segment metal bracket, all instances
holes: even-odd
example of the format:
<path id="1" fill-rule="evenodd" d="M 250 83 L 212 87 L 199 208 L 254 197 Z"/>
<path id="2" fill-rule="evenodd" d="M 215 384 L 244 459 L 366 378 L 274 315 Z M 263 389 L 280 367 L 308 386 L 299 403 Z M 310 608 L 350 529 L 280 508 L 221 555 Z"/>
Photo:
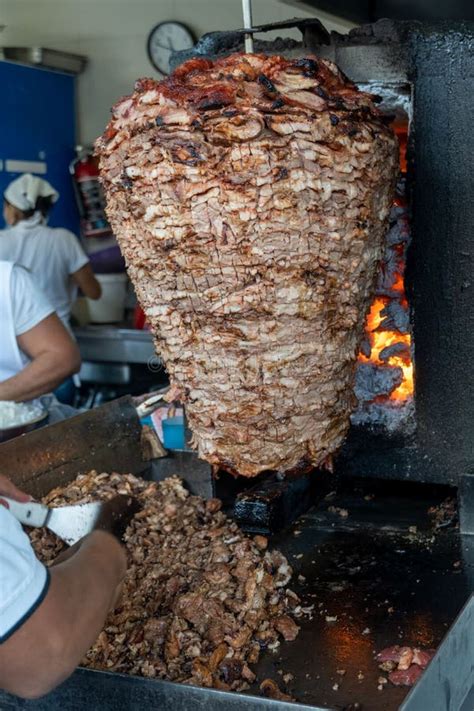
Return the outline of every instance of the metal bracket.
<path id="1" fill-rule="evenodd" d="M 283 29 L 297 28 L 304 36 L 310 32 L 313 41 L 321 45 L 326 45 L 330 43 L 330 33 L 317 18 L 304 19 L 300 18 L 295 18 L 291 20 L 259 25 L 255 25 L 251 27 L 221 32 L 221 31 L 206 33 L 197 42 L 192 49 L 175 52 L 171 55 L 170 66 L 173 70 L 185 61 L 192 58 L 213 58 L 220 53 L 235 51 L 243 51 L 245 35 L 257 33 L 265 33 Z"/>

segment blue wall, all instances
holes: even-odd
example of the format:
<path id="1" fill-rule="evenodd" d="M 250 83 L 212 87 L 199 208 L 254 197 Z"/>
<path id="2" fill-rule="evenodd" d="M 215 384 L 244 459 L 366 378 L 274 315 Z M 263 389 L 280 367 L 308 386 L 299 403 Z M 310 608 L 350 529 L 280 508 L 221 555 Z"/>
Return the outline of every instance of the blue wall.
<path id="1" fill-rule="evenodd" d="M 21 173 L 6 172 L 5 162 L 9 160 L 42 161 L 47 164 L 47 172 L 43 176 L 60 192 L 60 197 L 52 211 L 49 225 L 67 227 L 78 235 L 79 229 L 79 217 L 69 173 L 69 164 L 75 154 L 75 77 L 63 73 L 0 61 L 0 93 L 1 97 L 0 122 L 0 197 L 10 181 Z M 0 222 L 3 227 L 3 217 Z"/>

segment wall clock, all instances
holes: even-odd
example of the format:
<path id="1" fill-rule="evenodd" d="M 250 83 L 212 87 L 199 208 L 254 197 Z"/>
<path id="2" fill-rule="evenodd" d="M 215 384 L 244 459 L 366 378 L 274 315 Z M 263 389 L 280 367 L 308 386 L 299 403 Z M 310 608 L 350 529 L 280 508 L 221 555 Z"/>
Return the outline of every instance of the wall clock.
<path id="1" fill-rule="evenodd" d="M 196 40 L 191 30 L 185 24 L 175 21 L 166 21 L 158 24 L 152 29 L 148 37 L 147 44 L 147 50 L 150 61 L 157 70 L 164 74 L 169 74 L 170 70 L 169 60 L 173 51 L 189 49 L 193 47 Z"/>

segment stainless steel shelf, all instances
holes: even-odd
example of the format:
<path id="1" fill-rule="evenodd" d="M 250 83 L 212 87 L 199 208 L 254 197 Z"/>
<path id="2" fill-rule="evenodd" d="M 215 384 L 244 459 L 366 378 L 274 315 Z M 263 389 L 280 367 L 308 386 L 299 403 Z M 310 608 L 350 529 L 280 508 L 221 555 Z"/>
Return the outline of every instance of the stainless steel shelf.
<path id="1" fill-rule="evenodd" d="M 152 361 L 154 366 L 158 366 L 160 362 L 159 357 L 155 355 L 152 336 L 149 331 L 138 330 L 108 326 L 90 325 L 74 329 L 74 334 L 77 340 L 83 361 L 118 363 L 127 363 L 146 364 Z"/>
<path id="2" fill-rule="evenodd" d="M 0 49 L 0 58 L 28 65 L 58 70 L 73 74 L 79 74 L 85 69 L 88 60 L 86 56 L 40 47 L 4 47 Z"/>

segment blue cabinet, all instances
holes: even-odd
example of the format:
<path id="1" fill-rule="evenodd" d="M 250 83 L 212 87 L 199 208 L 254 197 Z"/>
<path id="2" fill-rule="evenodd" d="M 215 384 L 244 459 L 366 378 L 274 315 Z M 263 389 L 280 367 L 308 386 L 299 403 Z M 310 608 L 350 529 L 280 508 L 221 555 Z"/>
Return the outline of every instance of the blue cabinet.
<path id="1" fill-rule="evenodd" d="M 75 77 L 61 72 L 26 66 L 6 61 L 0 61 L 0 89 L 2 100 L 0 119 L 0 197 L 10 181 L 23 172 L 31 172 L 47 179 L 60 193 L 59 201 L 52 210 L 50 221 L 51 226 L 63 226 L 79 234 L 79 217 L 69 173 L 69 164 L 75 154 Z"/>

